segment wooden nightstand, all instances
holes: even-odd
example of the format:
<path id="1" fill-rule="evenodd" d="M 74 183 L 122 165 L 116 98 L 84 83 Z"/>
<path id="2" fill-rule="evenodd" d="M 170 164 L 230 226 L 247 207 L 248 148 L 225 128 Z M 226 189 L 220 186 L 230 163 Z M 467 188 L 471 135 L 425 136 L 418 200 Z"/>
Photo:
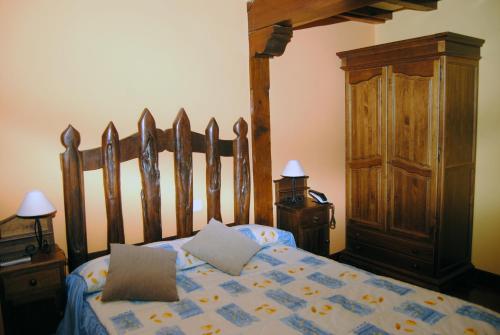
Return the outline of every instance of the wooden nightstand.
<path id="1" fill-rule="evenodd" d="M 328 257 L 330 241 L 329 235 L 330 231 L 330 211 L 332 211 L 331 215 L 333 216 L 333 207 L 331 203 L 323 204 L 314 203 L 311 199 L 307 198 L 303 202 L 295 204 L 277 203 L 277 222 L 278 228 L 292 232 L 296 241 L 298 247 L 313 253 L 323 256 Z"/>
<path id="2" fill-rule="evenodd" d="M 66 257 L 61 249 L 56 245 L 50 254 L 38 253 L 34 255 L 31 262 L 0 268 L 0 293 L 3 321 L 6 334 L 26 334 L 30 333 L 45 334 L 54 333 L 64 311 L 65 295 L 65 271 Z"/>

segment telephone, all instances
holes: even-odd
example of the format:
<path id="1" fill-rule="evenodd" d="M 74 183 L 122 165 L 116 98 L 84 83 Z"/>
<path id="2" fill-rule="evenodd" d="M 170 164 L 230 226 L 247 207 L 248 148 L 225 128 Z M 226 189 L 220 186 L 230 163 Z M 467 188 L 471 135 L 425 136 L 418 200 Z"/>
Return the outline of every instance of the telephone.
<path id="1" fill-rule="evenodd" d="M 309 190 L 309 195 L 318 203 L 323 204 L 328 203 L 328 199 L 326 198 L 325 194 L 322 193 L 314 190 Z"/>

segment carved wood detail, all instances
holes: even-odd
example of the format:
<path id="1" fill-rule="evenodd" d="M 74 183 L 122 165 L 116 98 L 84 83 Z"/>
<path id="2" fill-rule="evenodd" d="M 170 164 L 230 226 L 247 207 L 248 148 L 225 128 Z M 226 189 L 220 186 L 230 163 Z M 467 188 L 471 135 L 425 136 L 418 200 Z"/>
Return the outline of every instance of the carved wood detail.
<path id="1" fill-rule="evenodd" d="M 60 156 L 63 180 L 65 211 L 66 227 L 66 235 L 68 246 L 68 264 L 70 272 L 80 264 L 88 261 L 85 213 L 84 185 L 82 161 L 82 155 L 78 148 L 80 143 L 80 133 L 75 129 L 70 124 L 61 136 L 61 141 L 66 149 Z"/>
<path id="2" fill-rule="evenodd" d="M 138 123 L 140 143 L 139 168 L 141 176 L 142 186 L 141 197 L 144 223 L 143 227 L 144 231 L 144 240 L 146 243 L 161 240 L 162 236 L 161 221 L 161 210 L 160 181 L 160 172 L 158 166 L 158 140 L 156 134 L 156 129 L 155 122 L 149 110 L 145 109 L 142 114 Z"/>
<path id="3" fill-rule="evenodd" d="M 249 33 L 250 48 L 250 55 L 253 57 L 266 57 L 281 56 L 284 52 L 287 45 L 290 41 L 293 35 L 293 29 L 291 26 L 279 25 L 274 25 Z"/>
<path id="4" fill-rule="evenodd" d="M 173 124 L 174 148 L 174 164 L 175 176 L 176 200 L 177 236 L 184 237 L 192 235 L 193 231 L 193 210 L 192 206 L 193 202 L 192 165 L 192 152 L 190 122 L 185 111 L 181 108 Z"/>
<path id="5" fill-rule="evenodd" d="M 79 152 L 80 135 L 71 125 L 61 134 L 61 141 L 65 147 L 65 152 L 60 155 L 63 177 L 69 266 L 71 271 L 89 259 L 109 253 L 109 243 L 125 243 L 123 212 L 121 201 L 120 170 L 121 163 L 138 157 L 142 186 L 141 197 L 143 210 L 144 240 L 141 244 L 162 240 L 160 202 L 160 177 L 158 161 L 160 151 L 169 151 L 174 153 L 175 180 L 176 185 L 177 235 L 164 238 L 171 239 L 193 235 L 192 193 L 193 189 L 192 152 L 204 153 L 206 159 L 208 218 L 214 217 L 221 220 L 221 205 L 220 201 L 221 181 L 221 156 L 234 158 L 233 163 L 236 185 L 235 194 L 235 218 L 238 223 L 248 223 L 249 217 L 250 188 L 250 174 L 248 141 L 247 137 L 248 127 L 243 119 L 238 120 L 234 128 L 238 138 L 231 140 L 219 140 L 219 128 L 215 119 L 211 119 L 204 134 L 192 132 L 187 114 L 182 109 L 178 114 L 172 128 L 165 130 L 158 129 L 150 112 L 145 108 L 138 122 L 138 132 L 120 140 L 116 129 L 111 122 L 102 134 L 100 147 Z M 103 168 L 103 181 L 108 225 L 106 249 L 88 254 L 86 234 L 83 171 Z"/>
<path id="6" fill-rule="evenodd" d="M 206 185 L 207 207 L 207 223 L 212 217 L 222 222 L 220 201 L 221 179 L 221 165 L 219 149 L 219 128 L 216 120 L 212 117 L 205 131 L 206 145 Z"/>
<path id="7" fill-rule="evenodd" d="M 111 121 L 102 136 L 102 160 L 104 164 L 103 169 L 103 178 L 105 198 L 107 218 L 107 246 L 110 251 L 110 243 L 125 243 L 123 221 L 121 196 L 120 175 L 120 149 L 118 132 Z"/>
<path id="8" fill-rule="evenodd" d="M 234 213 L 235 223 L 240 224 L 249 224 L 250 191 L 251 190 L 249 157 L 247 133 L 248 131 L 248 125 L 241 117 L 235 124 L 233 128 L 234 131 L 237 136 L 233 143 L 233 150 L 234 156 L 233 160 L 234 164 Z"/>

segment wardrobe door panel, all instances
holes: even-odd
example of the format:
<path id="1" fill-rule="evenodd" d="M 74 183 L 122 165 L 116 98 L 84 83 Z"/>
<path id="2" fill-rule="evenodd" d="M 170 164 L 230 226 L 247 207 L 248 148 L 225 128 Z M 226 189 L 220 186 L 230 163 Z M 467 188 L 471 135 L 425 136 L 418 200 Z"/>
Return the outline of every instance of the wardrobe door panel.
<path id="1" fill-rule="evenodd" d="M 348 108 L 347 115 L 347 151 L 347 180 L 348 222 L 354 223 L 381 230 L 385 230 L 385 208 L 384 204 L 385 190 L 383 179 L 385 174 L 384 162 L 385 158 L 385 111 L 384 111 L 386 91 L 385 69 L 377 68 L 358 71 L 353 71 L 347 74 L 347 104 Z"/>
<path id="2" fill-rule="evenodd" d="M 389 213 L 388 228 L 392 233 L 425 240 L 431 240 L 435 222 L 434 218 L 436 209 L 435 200 L 436 194 L 437 138 L 434 134 L 438 126 L 437 117 L 437 87 L 439 70 L 439 62 L 429 61 L 409 63 L 389 67 L 389 92 L 388 131 L 389 141 L 388 159 Z"/>
<path id="3" fill-rule="evenodd" d="M 379 210 L 382 206 L 381 202 L 382 198 L 381 193 L 382 187 L 381 176 L 381 167 L 369 167 L 367 168 L 351 169 L 350 173 L 351 177 L 349 186 L 351 193 L 350 219 L 355 222 L 362 224 L 381 228 L 380 227 L 381 223 L 383 220 L 383 213 Z"/>

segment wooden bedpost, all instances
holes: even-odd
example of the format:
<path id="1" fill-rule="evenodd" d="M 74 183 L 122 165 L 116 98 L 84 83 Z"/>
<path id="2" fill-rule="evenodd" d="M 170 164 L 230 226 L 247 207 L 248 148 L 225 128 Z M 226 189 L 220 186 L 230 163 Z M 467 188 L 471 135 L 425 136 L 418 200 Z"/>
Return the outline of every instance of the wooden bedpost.
<path id="1" fill-rule="evenodd" d="M 101 148 L 103 167 L 103 178 L 105 198 L 107 218 L 107 247 L 109 252 L 111 243 L 125 243 L 123 221 L 121 197 L 120 174 L 120 154 L 119 135 L 114 125 L 111 121 L 103 134 L 101 140 L 102 144 Z"/>
<path id="2" fill-rule="evenodd" d="M 205 131 L 206 163 L 206 185 L 207 207 L 207 223 L 212 217 L 222 222 L 220 198 L 221 182 L 221 165 L 219 147 L 219 128 L 215 118 L 212 117 Z"/>
<path id="3" fill-rule="evenodd" d="M 88 260 L 85 214 L 83 167 L 82 154 L 78 149 L 80 142 L 80 133 L 70 125 L 61 135 L 61 141 L 66 149 L 60 156 L 63 180 L 65 211 L 66 233 L 68 256 L 68 263 L 69 271 L 73 270 L 80 264 Z"/>
<path id="4" fill-rule="evenodd" d="M 269 226 L 273 226 L 273 213 L 272 172 L 270 122 L 270 110 L 269 91 L 270 87 L 269 68 L 269 59 L 283 54 L 286 46 L 292 37 L 293 31 L 292 27 L 284 25 L 274 25 L 249 33 L 250 51 L 250 82 L 251 104 L 252 147 L 253 169 L 254 201 L 254 209 L 255 223 Z"/>
<path id="5" fill-rule="evenodd" d="M 138 123 L 140 147 L 139 162 L 139 166 L 142 184 L 141 196 L 143 215 L 144 243 L 159 241 L 162 237 L 161 218 L 160 172 L 158 165 L 158 141 L 155 122 L 149 110 L 145 108 Z"/>
<path id="6" fill-rule="evenodd" d="M 238 119 L 233 128 L 234 132 L 238 137 L 233 141 L 234 187 L 234 220 L 236 224 L 249 224 L 249 211 L 251 187 L 250 178 L 249 152 L 247 134 L 248 130 L 248 126 L 242 117 Z"/>
<path id="7" fill-rule="evenodd" d="M 181 108 L 173 124 L 174 150 L 174 166 L 175 176 L 176 198 L 176 210 L 177 232 L 177 237 L 184 237 L 191 236 L 193 232 L 193 185 L 192 181 L 193 177 L 192 166 L 192 145 L 190 123 L 185 110 Z"/>

